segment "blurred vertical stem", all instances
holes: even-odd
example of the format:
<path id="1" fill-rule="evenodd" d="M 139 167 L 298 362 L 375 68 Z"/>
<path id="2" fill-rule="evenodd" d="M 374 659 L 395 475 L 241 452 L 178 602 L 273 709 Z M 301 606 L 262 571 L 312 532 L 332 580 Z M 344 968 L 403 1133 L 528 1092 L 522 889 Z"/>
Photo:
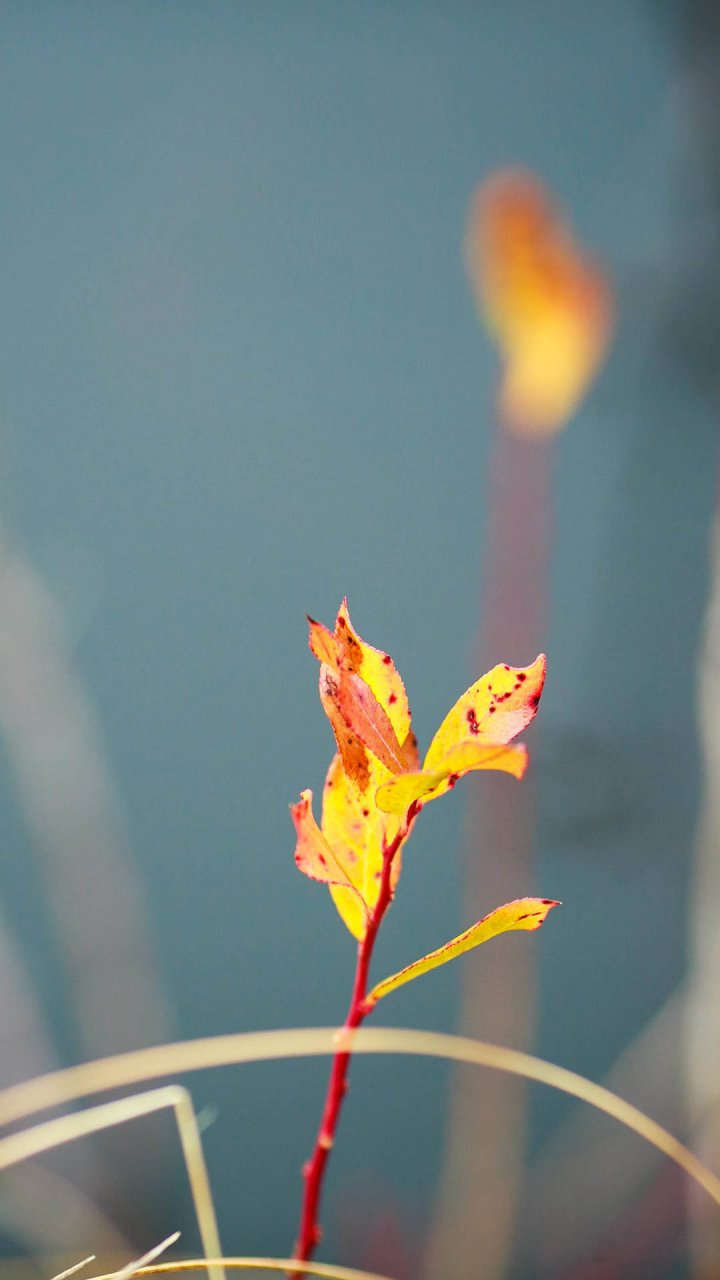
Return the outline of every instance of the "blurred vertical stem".
<path id="1" fill-rule="evenodd" d="M 495 1280 L 504 1273 L 511 1248 L 513 1220 L 521 1167 L 526 1091 L 525 1082 L 495 1073 L 479 1075 L 459 1066 L 453 1077 L 444 1166 L 423 1270 L 426 1280 L 464 1280 L 477 1272 L 477 1258 L 483 1257 L 483 1280 Z M 543 649 L 551 536 L 551 485 L 554 439 L 524 439 L 498 427 L 494 433 L 489 479 L 489 514 L 480 630 L 476 648 L 476 666 L 483 671 L 501 651 L 511 663 L 525 663 L 528 654 Z M 482 915 L 489 902 L 510 900 L 528 891 L 535 824 L 535 801 L 531 778 L 511 793 L 512 781 L 495 773 L 482 780 L 482 793 L 472 779 L 464 856 L 463 915 Z M 459 1031 L 523 1050 L 531 1046 L 535 1023 L 535 962 L 533 948 L 489 948 L 482 966 L 465 966 L 462 973 Z"/>

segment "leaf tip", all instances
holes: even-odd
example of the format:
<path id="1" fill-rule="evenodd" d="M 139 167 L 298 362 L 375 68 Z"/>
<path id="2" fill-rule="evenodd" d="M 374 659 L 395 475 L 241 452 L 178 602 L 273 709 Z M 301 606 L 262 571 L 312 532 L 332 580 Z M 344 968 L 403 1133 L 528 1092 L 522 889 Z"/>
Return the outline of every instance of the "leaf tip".
<path id="1" fill-rule="evenodd" d="M 541 692 L 547 673 L 547 658 L 545 653 L 540 653 L 533 662 L 527 669 L 528 673 L 533 673 L 539 681 Z"/>
<path id="2" fill-rule="evenodd" d="M 563 904 L 559 900 L 539 899 L 540 904 L 543 909 L 538 915 L 537 921 L 528 927 L 534 930 L 541 928 L 545 922 L 551 910 L 556 907 Z"/>
<path id="3" fill-rule="evenodd" d="M 299 798 L 296 802 L 289 804 L 289 810 L 293 821 L 296 825 L 303 815 L 312 805 L 313 792 L 309 789 L 305 789 L 300 794 Z"/>
<path id="4" fill-rule="evenodd" d="M 333 667 L 337 660 L 337 645 L 334 635 L 324 625 L 313 618 L 306 614 L 309 629 L 308 634 L 308 646 L 312 654 L 320 663 Z"/>

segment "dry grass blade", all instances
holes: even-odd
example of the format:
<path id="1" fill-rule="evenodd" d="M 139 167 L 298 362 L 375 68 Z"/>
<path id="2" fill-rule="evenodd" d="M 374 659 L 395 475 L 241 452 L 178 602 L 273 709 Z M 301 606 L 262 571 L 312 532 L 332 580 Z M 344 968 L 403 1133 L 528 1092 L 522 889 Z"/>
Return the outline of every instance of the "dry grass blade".
<path id="1" fill-rule="evenodd" d="M 96 1255 L 92 1254 L 52 1277 L 52 1280 L 68 1280 L 69 1277 L 75 1274 L 91 1262 L 95 1260 Z"/>
<path id="2" fill-rule="evenodd" d="M 0 1168 L 5 1168 L 67 1142 L 153 1113 L 166 1108 L 172 1109 L 176 1120 L 202 1245 L 207 1257 L 218 1256 L 222 1253 L 213 1199 L 199 1132 L 190 1095 L 183 1086 L 170 1085 L 163 1088 L 97 1106 L 84 1111 L 67 1114 L 0 1139 Z M 222 1269 L 212 1269 L 212 1280 L 224 1280 Z"/>
<path id="3" fill-rule="evenodd" d="M 176 1231 L 145 1253 L 139 1258 L 129 1263 L 114 1274 L 114 1280 L 129 1280 L 164 1252 L 180 1238 L 180 1232 Z"/>
<path id="4" fill-rule="evenodd" d="M 0 1124 L 14 1122 L 53 1106 L 114 1089 L 173 1074 L 235 1064 L 334 1054 L 343 1037 L 329 1027 L 234 1034 L 148 1048 L 66 1069 L 0 1092 Z M 352 1034 L 347 1043 L 354 1053 L 415 1055 L 478 1065 L 540 1082 L 590 1104 L 641 1136 L 674 1161 L 720 1206 L 720 1179 L 667 1130 L 606 1088 L 570 1071 L 532 1056 L 481 1041 L 439 1033 L 385 1028 L 362 1029 Z M 0 1169 L 32 1153 L 35 1129 L 0 1140 Z M 38 1130 L 83 1121 L 83 1113 L 38 1126 Z M 136 1099 L 127 1099 L 108 1107 L 126 1106 L 129 1118 Z M 221 1250 L 207 1251 L 217 1258 Z"/>

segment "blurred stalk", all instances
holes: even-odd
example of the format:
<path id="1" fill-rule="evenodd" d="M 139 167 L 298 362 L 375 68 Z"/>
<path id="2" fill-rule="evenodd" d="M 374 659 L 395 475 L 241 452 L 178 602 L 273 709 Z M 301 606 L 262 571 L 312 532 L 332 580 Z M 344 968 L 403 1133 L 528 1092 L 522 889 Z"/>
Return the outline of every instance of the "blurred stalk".
<path id="1" fill-rule="evenodd" d="M 682 246 L 677 333 L 680 357 L 696 391 L 702 395 L 717 424 L 720 410 L 720 113 L 720 5 L 714 0 L 692 0 L 680 7 L 682 38 L 679 47 L 685 135 L 676 182 L 686 235 Z M 704 771 L 704 795 L 697 833 L 689 922 L 689 968 L 685 1020 L 686 1085 L 688 1110 L 693 1128 L 695 1150 L 714 1167 L 720 1167 L 720 937 L 717 921 L 720 914 L 720 510 L 717 506 L 713 530 L 708 609 L 698 673 L 699 729 Z M 720 1253 L 720 1224 L 689 1191 L 691 1272 L 696 1280 L 717 1276 Z"/>
<path id="2" fill-rule="evenodd" d="M 99 730 L 80 682 L 72 668 L 57 610 L 38 576 L 5 541 L 0 543 L 0 724 L 23 811 L 40 856 L 40 870 L 72 990 L 73 1006 L 84 1056 L 93 1057 L 167 1039 L 170 1018 L 158 982 L 145 906 L 132 866 L 114 791 L 106 765 Z"/>
<path id="3" fill-rule="evenodd" d="M 720 904 L 720 511 L 716 514 L 713 538 L 712 577 L 704 645 L 699 668 L 699 722 L 704 759 L 705 793 L 697 840 L 691 908 L 691 951 L 685 1022 L 685 1032 L 688 1108 L 694 1122 L 693 1150 L 713 1167 L 720 1167 L 720 1004 L 717 997 L 720 980 L 720 931 L 717 926 Z M 694 1278 L 703 1280 L 716 1273 L 720 1249 L 720 1223 L 690 1190 L 690 1239 Z"/>
<path id="4" fill-rule="evenodd" d="M 461 1066 L 454 1071 L 444 1163 L 424 1270 L 425 1280 L 465 1280 L 478 1274 L 478 1258 L 482 1258 L 482 1280 L 496 1280 L 506 1272 L 513 1245 L 513 1226 L 524 1157 L 526 1083 L 498 1073 L 478 1073 Z M 550 488 L 554 447 L 553 438 L 529 439 L 498 428 L 493 438 L 482 621 L 473 668 L 480 673 L 501 660 L 517 666 L 529 662 L 544 646 L 551 532 Z M 464 855 L 463 918 L 481 917 L 493 902 L 511 900 L 533 891 L 532 853 L 535 827 L 535 797 L 531 771 L 520 785 L 498 773 L 471 780 Z M 535 1026 L 535 948 L 505 946 L 499 941 L 484 953 L 481 964 L 467 964 L 461 968 L 460 1032 L 521 1050 L 531 1049 Z"/>
<path id="5" fill-rule="evenodd" d="M 68 982 L 70 998 L 83 1057 L 92 1058 L 167 1040 L 171 1029 L 168 1010 L 159 983 L 146 910 L 125 835 L 96 720 L 68 653 L 58 611 L 39 577 L 4 538 L 0 537 L 0 729 L 25 820 L 39 855 L 39 871 Z M 136 1140 L 108 1140 L 115 1158 L 106 1184 L 115 1198 L 120 1191 L 119 1169 L 128 1157 L 135 1168 L 133 1199 L 140 1218 L 146 1212 L 148 1196 L 136 1197 L 138 1186 L 154 1187 L 165 1162 L 164 1143 L 152 1142 L 138 1164 Z M 18 1009 L 32 1010 L 33 1000 L 19 996 Z M 129 1212 L 127 1189 L 120 1197 L 123 1215 Z M 96 1189 L 102 1184 L 95 1170 L 88 1179 Z M 29 1075 L 48 1067 L 30 1066 Z"/>

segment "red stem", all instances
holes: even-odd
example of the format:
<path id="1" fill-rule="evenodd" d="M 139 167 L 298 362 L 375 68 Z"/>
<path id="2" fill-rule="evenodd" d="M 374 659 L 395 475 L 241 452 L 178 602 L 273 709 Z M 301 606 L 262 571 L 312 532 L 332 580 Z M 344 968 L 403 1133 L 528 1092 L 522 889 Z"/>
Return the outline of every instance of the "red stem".
<path id="1" fill-rule="evenodd" d="M 321 1237 L 318 1215 L 327 1163 L 334 1142 L 343 1102 L 348 1090 L 348 1076 L 352 1050 L 344 1049 L 337 1052 L 332 1063 L 321 1120 L 312 1154 L 302 1170 L 305 1183 L 298 1239 L 292 1256 L 299 1261 L 307 1261 L 312 1257 Z M 370 916 L 365 935 L 358 945 L 356 968 L 351 1000 L 342 1030 L 347 1033 L 360 1026 L 373 1007 L 366 1000 L 370 961 L 379 929 L 393 896 L 391 881 L 393 861 L 401 845 L 409 834 L 418 810 L 417 803 L 412 804 L 400 829 L 390 844 L 383 851 L 383 866 L 378 898 Z M 300 1272 L 293 1279 L 300 1280 Z"/>

